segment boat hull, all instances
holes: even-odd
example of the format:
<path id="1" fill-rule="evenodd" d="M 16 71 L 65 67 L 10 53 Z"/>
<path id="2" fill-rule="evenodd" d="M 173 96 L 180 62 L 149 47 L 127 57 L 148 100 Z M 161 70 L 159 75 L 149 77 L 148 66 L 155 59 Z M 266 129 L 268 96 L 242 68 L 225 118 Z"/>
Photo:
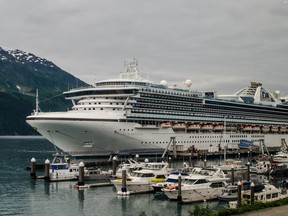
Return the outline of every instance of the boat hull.
<path id="1" fill-rule="evenodd" d="M 175 137 L 175 142 L 177 149 L 184 151 L 188 150 L 193 146 L 198 150 L 207 150 L 211 152 L 217 152 L 221 134 L 213 132 L 198 133 L 194 133 L 190 131 L 177 131 L 170 128 L 164 128 L 153 125 L 149 126 L 141 126 L 140 124 L 131 122 L 124 122 L 114 119 L 104 121 L 97 119 L 92 119 L 58 118 L 43 118 L 43 120 L 40 115 L 32 118 L 27 117 L 27 123 L 33 127 L 42 135 L 59 148 L 73 156 L 98 155 L 116 153 L 153 152 L 163 152 L 167 147 L 171 137 Z M 276 147 L 281 145 L 281 139 L 288 139 L 288 134 L 256 134 L 252 134 L 233 133 L 225 135 L 229 139 L 229 143 L 223 144 L 232 149 L 237 147 L 235 143 L 239 142 L 239 137 L 243 137 L 246 139 L 258 139 L 260 135 L 267 147 Z M 170 149 L 172 149 L 172 143 L 170 143 Z"/>
<path id="2" fill-rule="evenodd" d="M 152 186 L 150 182 L 143 181 L 141 182 L 128 182 L 130 181 L 126 182 L 126 188 L 127 192 L 131 192 L 129 193 L 131 194 L 145 193 L 154 192 L 154 188 Z M 122 190 L 122 181 L 117 180 L 113 180 L 112 183 L 115 187 L 117 191 L 118 192 Z"/>
<path id="3" fill-rule="evenodd" d="M 195 202 L 211 200 L 219 198 L 217 197 L 222 193 L 222 189 L 224 188 L 213 188 L 215 189 L 210 188 L 202 187 L 204 188 L 192 189 L 187 189 L 187 190 L 183 188 L 181 189 L 182 195 L 182 201 L 185 202 Z M 177 200 L 178 198 L 178 190 L 164 190 L 165 195 L 170 199 L 173 200 Z"/>

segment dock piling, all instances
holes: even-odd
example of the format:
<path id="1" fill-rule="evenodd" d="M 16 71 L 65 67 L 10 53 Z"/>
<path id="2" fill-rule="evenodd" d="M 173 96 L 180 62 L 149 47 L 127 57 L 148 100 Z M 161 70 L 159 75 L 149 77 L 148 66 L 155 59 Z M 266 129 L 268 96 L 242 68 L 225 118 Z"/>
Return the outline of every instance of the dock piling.
<path id="1" fill-rule="evenodd" d="M 36 179 L 36 159 L 33 157 L 31 160 L 31 167 L 30 176 L 32 179 Z"/>
<path id="2" fill-rule="evenodd" d="M 112 171 L 113 169 L 112 175 L 115 176 L 116 174 L 117 161 L 117 157 L 115 155 L 113 158 L 112 164 L 113 162 L 112 167 L 113 165 Z"/>
<path id="3" fill-rule="evenodd" d="M 50 162 L 47 158 L 45 161 L 44 177 L 45 180 L 49 181 L 50 179 L 49 170 L 50 166 Z"/>
<path id="4" fill-rule="evenodd" d="M 255 185 L 252 181 L 250 187 L 251 193 L 250 200 L 251 198 L 250 203 L 252 205 L 254 205 L 254 201 L 255 189 Z"/>
<path id="5" fill-rule="evenodd" d="M 81 162 L 79 164 L 79 173 L 78 186 L 84 186 L 84 164 L 85 163 Z"/>
<path id="6" fill-rule="evenodd" d="M 182 195 L 181 186 L 182 182 L 181 175 L 179 172 L 178 179 L 178 194 L 177 198 L 178 204 L 181 204 L 182 202 Z"/>
<path id="7" fill-rule="evenodd" d="M 126 171 L 124 168 L 122 171 L 122 186 L 121 191 L 122 193 L 126 193 L 127 192 L 126 183 Z"/>
<path id="8" fill-rule="evenodd" d="M 247 181 L 250 181 L 250 165 L 251 167 L 249 160 L 247 163 Z"/>
<path id="9" fill-rule="evenodd" d="M 237 186 L 238 186 L 237 189 L 238 189 L 237 202 L 237 208 L 239 209 L 241 206 L 241 190 L 242 188 L 241 183 L 239 180 Z"/>
<path id="10" fill-rule="evenodd" d="M 234 168 L 232 165 L 231 172 L 231 184 L 234 185 L 235 179 Z"/>

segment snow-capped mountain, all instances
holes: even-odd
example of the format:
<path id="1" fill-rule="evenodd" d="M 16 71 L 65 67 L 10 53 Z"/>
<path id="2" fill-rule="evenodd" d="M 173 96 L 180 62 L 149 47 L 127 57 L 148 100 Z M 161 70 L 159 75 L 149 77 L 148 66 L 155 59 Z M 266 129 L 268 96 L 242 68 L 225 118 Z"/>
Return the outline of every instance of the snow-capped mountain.
<path id="1" fill-rule="evenodd" d="M 35 108 L 35 94 L 37 88 L 39 93 L 40 107 L 42 111 L 56 111 L 65 110 L 71 106 L 63 97 L 62 92 L 68 90 L 68 88 L 86 86 L 87 84 L 63 70 L 52 62 L 44 58 L 40 57 L 28 52 L 22 51 L 18 49 L 12 49 L 0 46 L 0 111 L 0 135 L 12 135 L 16 134 L 21 135 L 34 134 L 35 132 L 26 124 L 25 119 Z"/>
<path id="2" fill-rule="evenodd" d="M 55 67 L 55 66 L 52 62 L 40 57 L 34 55 L 34 54 L 16 49 L 13 49 L 4 47 L 0 47 L 0 60 L 5 61 L 10 61 L 10 62 L 14 61 L 22 64 L 33 63 L 40 64 L 47 67 Z"/>

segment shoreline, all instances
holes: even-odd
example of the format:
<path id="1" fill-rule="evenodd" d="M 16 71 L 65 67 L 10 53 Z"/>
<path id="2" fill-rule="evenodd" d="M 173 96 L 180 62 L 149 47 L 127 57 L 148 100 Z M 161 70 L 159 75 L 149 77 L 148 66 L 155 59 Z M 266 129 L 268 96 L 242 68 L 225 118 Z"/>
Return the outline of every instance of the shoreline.
<path id="1" fill-rule="evenodd" d="M 46 139 L 46 138 L 40 135 L 2 135 L 1 134 L 0 139 Z"/>

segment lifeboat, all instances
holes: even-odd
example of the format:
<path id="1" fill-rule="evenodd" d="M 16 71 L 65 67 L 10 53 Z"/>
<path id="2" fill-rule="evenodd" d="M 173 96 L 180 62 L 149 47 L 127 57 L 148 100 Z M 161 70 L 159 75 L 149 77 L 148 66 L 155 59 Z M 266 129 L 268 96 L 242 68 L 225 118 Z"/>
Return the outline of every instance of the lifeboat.
<path id="1" fill-rule="evenodd" d="M 278 132 L 279 131 L 279 127 L 277 126 L 272 126 L 271 129 L 272 132 Z"/>
<path id="2" fill-rule="evenodd" d="M 222 131 L 224 129 L 224 125 L 215 125 L 213 128 L 214 131 Z"/>
<path id="3" fill-rule="evenodd" d="M 202 124 L 201 130 L 212 130 L 213 129 L 213 125 L 208 124 L 204 124 L 203 126 Z"/>
<path id="4" fill-rule="evenodd" d="M 186 127 L 187 127 L 185 123 L 177 123 L 173 124 L 172 128 L 176 130 L 186 129 Z"/>
<path id="5" fill-rule="evenodd" d="M 261 130 L 263 131 L 261 132 L 269 132 L 270 131 L 270 127 L 268 126 L 262 126 Z"/>
<path id="6" fill-rule="evenodd" d="M 258 126 L 252 126 L 252 131 L 257 132 L 261 131 L 260 130 L 260 127 Z"/>
<path id="7" fill-rule="evenodd" d="M 243 131 L 252 131 L 252 126 L 244 126 L 242 130 Z"/>
<path id="8" fill-rule="evenodd" d="M 287 132 L 287 128 L 285 127 L 280 127 L 280 132 L 284 133 Z"/>
<path id="9" fill-rule="evenodd" d="M 187 130 L 200 130 L 201 126 L 200 124 L 192 124 L 188 126 Z"/>
<path id="10" fill-rule="evenodd" d="M 226 130 L 229 131 L 236 131 L 237 129 L 237 127 L 235 126 L 226 126 Z"/>
<path id="11" fill-rule="evenodd" d="M 170 122 L 163 122 L 161 125 L 162 128 L 171 128 L 172 127 L 172 123 Z"/>

